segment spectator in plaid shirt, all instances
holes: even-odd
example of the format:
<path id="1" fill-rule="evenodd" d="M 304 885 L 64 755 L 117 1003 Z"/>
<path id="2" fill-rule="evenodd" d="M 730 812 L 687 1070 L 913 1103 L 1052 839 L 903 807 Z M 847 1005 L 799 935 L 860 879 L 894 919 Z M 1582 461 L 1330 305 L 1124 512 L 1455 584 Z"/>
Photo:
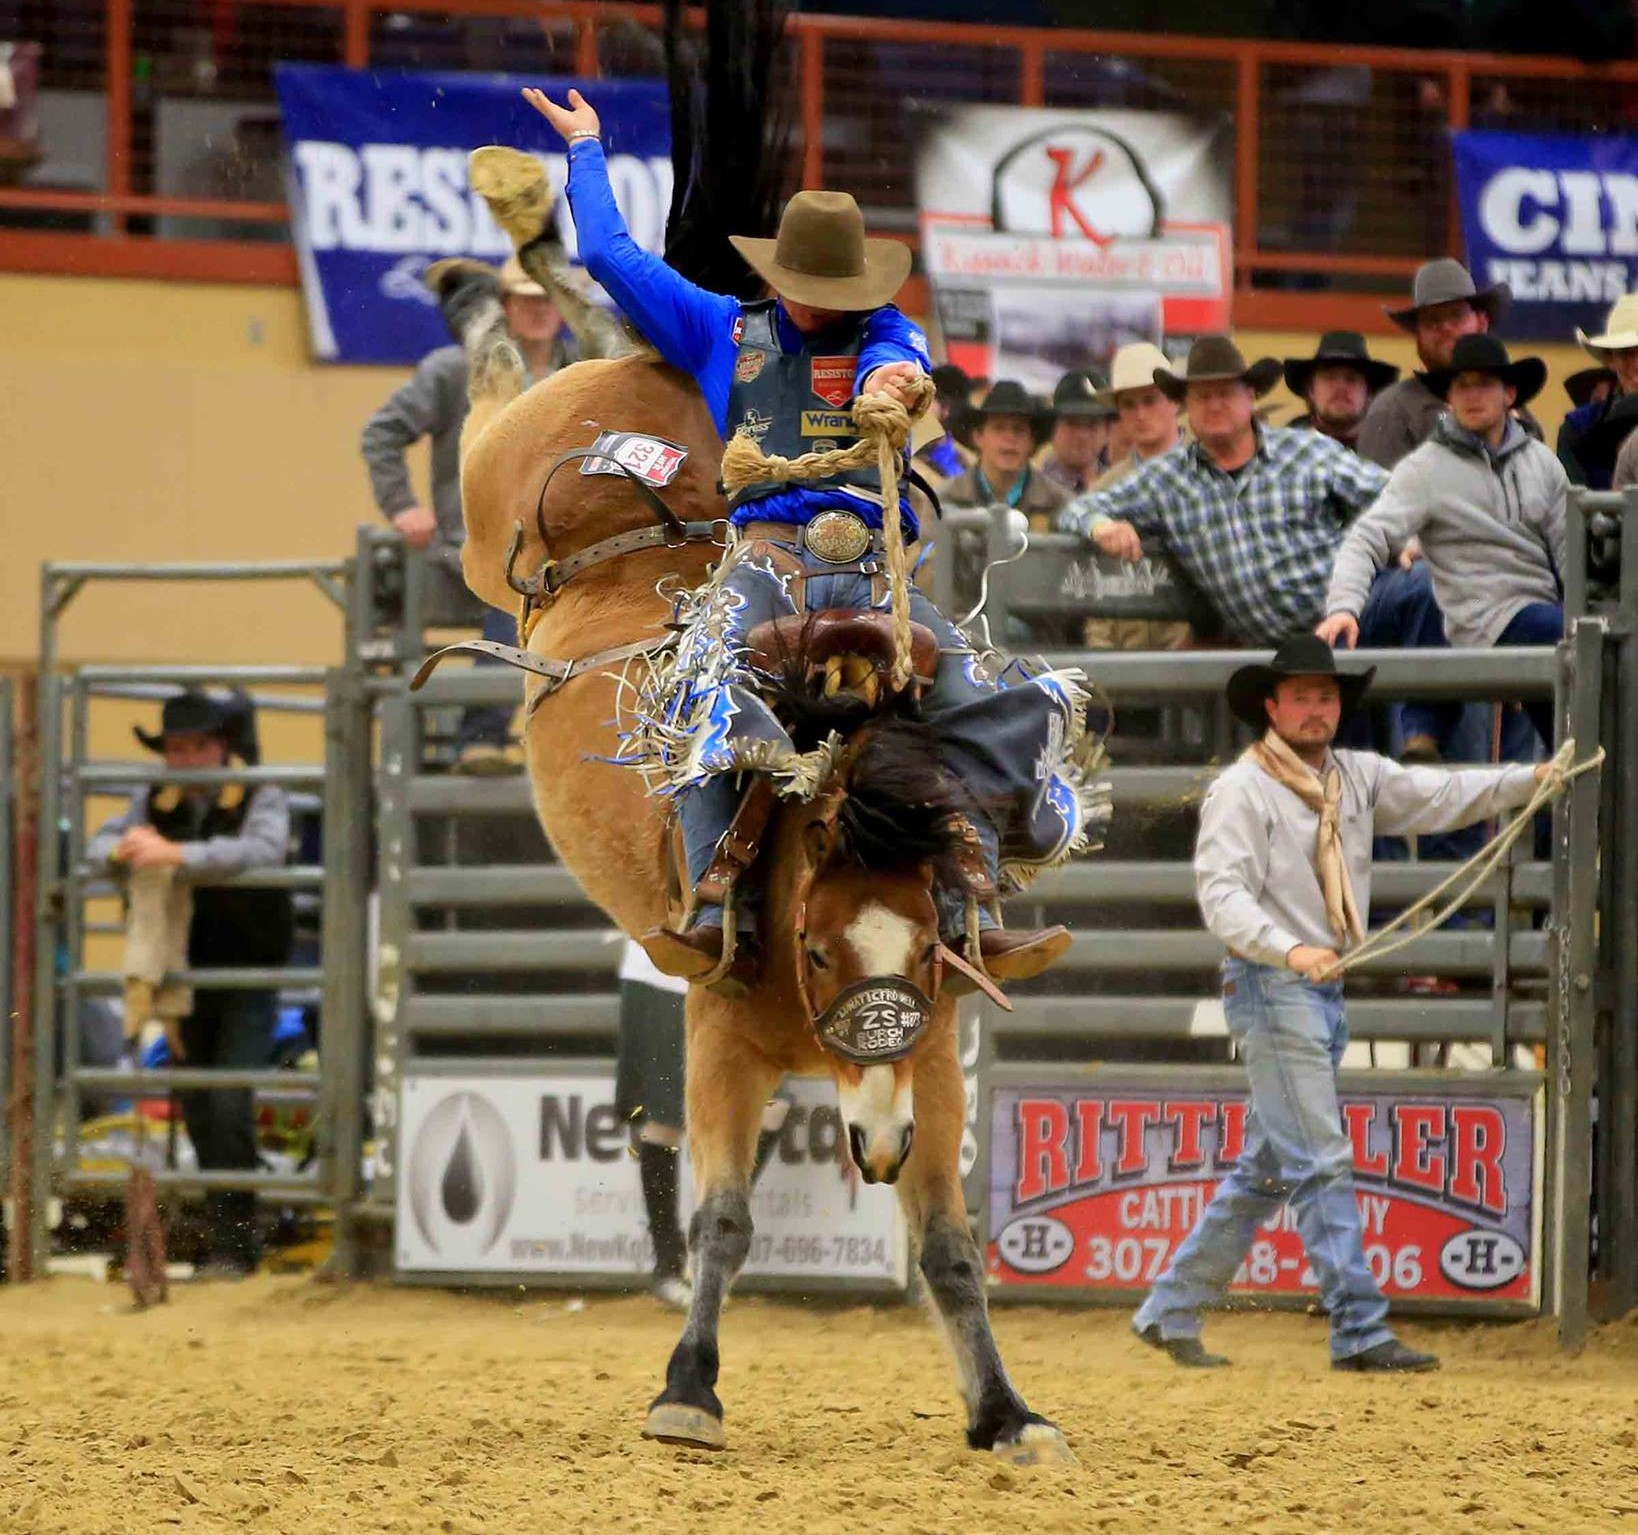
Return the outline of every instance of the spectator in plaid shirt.
<path id="1" fill-rule="evenodd" d="M 1387 473 L 1318 433 L 1264 427 L 1254 419 L 1255 402 L 1280 379 L 1281 362 L 1267 357 L 1249 365 L 1228 336 L 1207 336 L 1194 343 L 1182 374 L 1156 367 L 1153 380 L 1169 397 L 1183 401 L 1195 441 L 1146 464 L 1122 483 L 1078 498 L 1058 516 L 1058 527 L 1084 534 L 1105 554 L 1136 561 L 1147 538 L 1162 547 L 1211 601 L 1234 642 L 1269 648 L 1321 621 L 1331 571 L 1346 527 L 1383 490 Z M 1443 624 L 1425 569 L 1395 567 L 1379 575 L 1360 619 L 1362 645 L 1438 644 Z"/>

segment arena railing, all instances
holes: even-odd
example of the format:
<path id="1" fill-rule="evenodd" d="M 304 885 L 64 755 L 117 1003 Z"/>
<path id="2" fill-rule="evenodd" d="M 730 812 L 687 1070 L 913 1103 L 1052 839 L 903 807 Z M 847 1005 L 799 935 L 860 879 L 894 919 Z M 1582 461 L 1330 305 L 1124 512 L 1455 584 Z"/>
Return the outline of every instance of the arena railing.
<path id="1" fill-rule="evenodd" d="M 251 1189 L 282 1204 L 327 1204 L 335 1209 L 338 1267 L 352 1271 L 364 1130 L 366 917 L 371 874 L 371 747 L 372 667 L 385 663 L 396 671 L 408 649 L 401 625 L 410 608 L 404 597 L 397 538 L 366 529 L 352 559 L 231 564 L 185 563 L 157 565 L 47 564 L 42 574 L 39 824 L 52 834 L 40 836 L 35 870 L 31 1154 L 28 1207 L 16 1216 L 26 1228 L 32 1270 L 45 1271 L 52 1199 L 79 1190 L 108 1190 L 124 1183 L 125 1173 L 80 1167 L 80 1122 L 87 1095 L 141 1100 L 194 1088 L 251 1088 L 263 1102 L 302 1099 L 316 1104 L 317 1156 L 310 1174 L 155 1169 L 161 1190 Z M 121 989 L 120 975 L 87 968 L 85 903 L 110 889 L 105 872 L 85 865 L 86 803 L 161 783 L 276 783 L 291 789 L 292 809 L 321 817 L 322 862 L 240 875 L 220 883 L 316 893 L 320 899 L 320 964 L 183 970 L 169 978 L 199 989 L 268 988 L 319 1003 L 321 1044 L 318 1070 L 197 1068 L 134 1070 L 80 1064 L 80 1000 Z M 59 665 L 60 627 L 76 596 L 90 583 L 262 581 L 311 582 L 339 608 L 341 665 Z M 94 699 L 161 696 L 185 684 L 241 686 L 261 712 L 323 713 L 324 760 L 181 773 L 145 763 L 93 759 L 89 718 Z M 267 691 L 278 688 L 311 690 L 306 696 Z"/>
<path id="2" fill-rule="evenodd" d="M 1480 124 L 1576 133 L 1620 126 L 1631 113 L 1638 63 L 1587 64 L 1555 58 L 867 18 L 793 15 L 791 68 L 803 185 L 839 184 L 859 194 L 878 230 L 917 243 L 910 170 L 916 102 L 1172 107 L 1231 122 L 1237 324 L 1316 328 L 1315 278 L 1335 287 L 1324 322 L 1379 329 L 1375 291 L 1400 288 L 1421 259 L 1462 252 L 1448 169 L 1448 132 Z M 11 225 L 0 258 L 6 268 L 295 284 L 276 151 L 240 141 L 219 195 L 198 195 L 179 166 L 157 156 L 163 107 L 242 107 L 253 122 L 270 125 L 273 60 L 584 75 L 657 72 L 659 6 L 511 0 L 288 0 L 216 12 L 202 25 L 191 7 L 109 0 L 47 9 L 39 27 L 44 91 L 101 95 L 106 124 L 93 187 L 0 187 L 0 212 Z M 51 227 L 76 220 L 91 227 L 82 234 Z M 221 135 L 237 131 L 222 109 Z"/>
<path id="3" fill-rule="evenodd" d="M 15 691 L 11 677 L 0 676 L 0 1200 L 11 1200 L 11 1159 L 13 1018 L 17 1001 L 13 989 L 17 934 L 14 929 L 15 897 L 14 832 L 20 800 L 17 791 L 19 762 L 14 731 Z"/>

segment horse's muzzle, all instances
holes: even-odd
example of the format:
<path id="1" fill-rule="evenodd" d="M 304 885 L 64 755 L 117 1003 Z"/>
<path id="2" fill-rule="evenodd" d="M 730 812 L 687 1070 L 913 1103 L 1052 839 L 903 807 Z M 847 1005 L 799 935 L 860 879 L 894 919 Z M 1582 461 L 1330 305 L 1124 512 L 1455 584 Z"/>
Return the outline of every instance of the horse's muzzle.
<path id="1" fill-rule="evenodd" d="M 897 1155 L 885 1166 L 873 1163 L 869 1156 L 865 1130 L 861 1125 L 854 1123 L 848 1125 L 850 1155 L 864 1182 L 873 1185 L 879 1182 L 891 1185 L 896 1183 L 913 1145 L 915 1127 L 912 1121 L 903 1126 Z"/>

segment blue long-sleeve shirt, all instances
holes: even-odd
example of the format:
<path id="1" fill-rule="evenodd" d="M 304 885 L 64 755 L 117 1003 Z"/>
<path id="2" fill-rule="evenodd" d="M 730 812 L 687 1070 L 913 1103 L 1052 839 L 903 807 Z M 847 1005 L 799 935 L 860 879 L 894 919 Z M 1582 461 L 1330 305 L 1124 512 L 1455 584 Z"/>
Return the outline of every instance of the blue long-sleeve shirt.
<path id="1" fill-rule="evenodd" d="M 567 197 L 576 228 L 580 258 L 591 275 L 667 362 L 693 377 L 704 396 L 719 434 L 727 438 L 727 415 L 743 307 L 737 297 L 713 293 L 692 283 L 632 240 L 614 199 L 602 146 L 597 140 L 581 139 L 570 146 Z M 895 307 L 888 304 L 866 316 L 856 372 L 861 381 L 884 363 L 911 362 L 925 372 L 932 368 L 924 333 Z M 879 525 L 879 510 L 842 491 L 793 486 L 739 508 L 734 519 L 802 523 L 827 506 L 844 506 Z M 802 351 L 804 340 L 781 306 L 777 312 L 777 334 L 784 353 Z M 915 533 L 915 518 L 907 502 L 902 505 L 908 534 Z"/>

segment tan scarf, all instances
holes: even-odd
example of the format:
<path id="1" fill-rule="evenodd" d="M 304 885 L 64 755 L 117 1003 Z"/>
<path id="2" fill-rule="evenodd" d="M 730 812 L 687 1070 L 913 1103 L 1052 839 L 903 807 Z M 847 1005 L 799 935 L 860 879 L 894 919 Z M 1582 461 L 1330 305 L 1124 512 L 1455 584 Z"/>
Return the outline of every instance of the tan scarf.
<path id="1" fill-rule="evenodd" d="M 1242 760 L 1251 760 L 1276 781 L 1293 792 L 1318 818 L 1314 862 L 1325 902 L 1328 923 L 1334 937 L 1340 946 L 1357 945 L 1364 935 L 1348 873 L 1340 831 L 1341 774 L 1334 766 L 1322 777 L 1300 759 L 1285 740 L 1270 729 L 1263 739 L 1247 748 Z"/>

